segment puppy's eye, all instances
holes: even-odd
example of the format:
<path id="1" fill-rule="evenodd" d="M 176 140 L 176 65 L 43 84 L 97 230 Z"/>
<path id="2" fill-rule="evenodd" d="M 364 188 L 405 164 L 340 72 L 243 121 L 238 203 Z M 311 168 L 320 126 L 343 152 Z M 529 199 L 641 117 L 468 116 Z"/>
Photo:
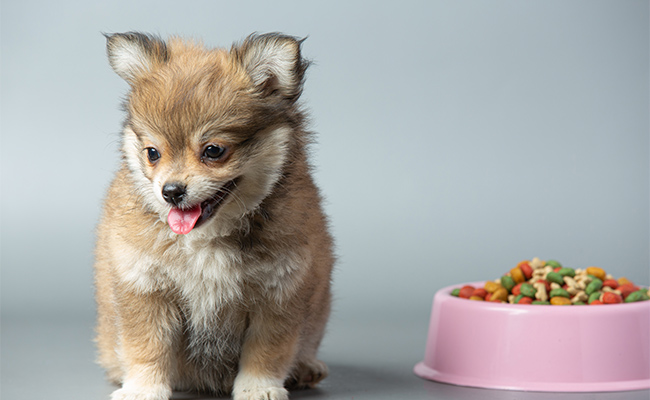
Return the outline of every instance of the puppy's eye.
<path id="1" fill-rule="evenodd" d="M 226 148 L 218 145 L 210 145 L 205 148 L 202 158 L 206 158 L 209 160 L 217 160 L 222 157 L 225 153 L 226 152 Z"/>
<path id="2" fill-rule="evenodd" d="M 151 163 L 155 163 L 161 156 L 159 152 L 154 148 L 147 148 L 147 156 L 149 160 Z"/>

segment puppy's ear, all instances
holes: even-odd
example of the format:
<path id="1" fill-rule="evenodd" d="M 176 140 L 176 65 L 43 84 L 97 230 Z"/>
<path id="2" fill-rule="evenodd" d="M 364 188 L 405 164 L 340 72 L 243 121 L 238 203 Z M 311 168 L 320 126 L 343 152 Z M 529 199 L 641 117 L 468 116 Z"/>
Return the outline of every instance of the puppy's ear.
<path id="1" fill-rule="evenodd" d="M 254 34 L 249 36 L 239 45 L 232 48 L 231 53 L 248 73 L 254 85 L 263 96 L 281 96 L 290 100 L 295 100 L 301 95 L 305 72 L 309 63 L 302 58 L 300 49 L 302 41 L 295 38 L 277 33 L 270 33 L 261 35 Z"/>
<path id="2" fill-rule="evenodd" d="M 132 83 L 138 78 L 144 74 L 153 70 L 157 66 L 166 62 L 169 57 L 166 44 L 160 39 L 156 37 L 136 32 L 128 32 L 109 35 L 104 35 L 107 39 L 107 52 L 110 65 L 116 73 L 128 82 Z"/>

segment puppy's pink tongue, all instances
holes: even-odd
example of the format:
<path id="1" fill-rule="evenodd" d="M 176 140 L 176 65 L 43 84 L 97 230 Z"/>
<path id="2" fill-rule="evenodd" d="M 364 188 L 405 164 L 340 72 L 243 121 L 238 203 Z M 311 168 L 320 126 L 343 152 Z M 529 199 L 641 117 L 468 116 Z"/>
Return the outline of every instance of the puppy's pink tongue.
<path id="1" fill-rule="evenodd" d="M 201 214 L 201 205 L 197 205 L 189 210 L 182 210 L 178 208 L 172 208 L 168 215 L 168 223 L 173 232 L 177 234 L 188 234 L 194 227 Z"/>

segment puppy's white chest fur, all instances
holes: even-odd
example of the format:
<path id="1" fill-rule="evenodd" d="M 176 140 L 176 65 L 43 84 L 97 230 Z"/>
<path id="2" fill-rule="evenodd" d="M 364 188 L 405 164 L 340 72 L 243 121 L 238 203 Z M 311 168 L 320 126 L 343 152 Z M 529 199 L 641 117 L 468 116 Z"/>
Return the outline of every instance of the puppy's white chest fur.
<path id="1" fill-rule="evenodd" d="M 194 243 L 188 240 L 186 245 L 177 249 L 175 257 L 178 261 L 178 265 L 168 265 L 165 269 L 165 274 L 181 292 L 186 299 L 203 299 L 207 302 L 233 300 L 240 298 L 243 292 L 244 278 L 242 271 L 242 258 L 240 252 L 207 243 Z"/>
<path id="2" fill-rule="evenodd" d="M 199 238 L 181 237 L 166 249 L 163 258 L 153 256 L 159 253 L 130 247 L 130 251 L 123 251 L 119 257 L 120 274 L 123 281 L 143 293 L 159 290 L 171 290 L 180 296 L 180 306 L 188 310 L 192 323 L 206 323 L 215 315 L 216 310 L 228 305 L 235 305 L 240 309 L 246 309 L 249 301 L 258 297 L 280 302 L 295 290 L 304 278 L 305 266 L 311 261 L 307 252 L 289 251 L 261 260 L 238 249 L 222 245 L 215 241 Z"/>

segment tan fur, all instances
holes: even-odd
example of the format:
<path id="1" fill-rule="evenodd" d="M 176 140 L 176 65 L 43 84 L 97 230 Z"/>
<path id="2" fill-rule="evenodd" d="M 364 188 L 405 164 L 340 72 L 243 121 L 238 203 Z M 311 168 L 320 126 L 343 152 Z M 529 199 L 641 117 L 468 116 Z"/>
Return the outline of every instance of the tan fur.
<path id="1" fill-rule="evenodd" d="M 317 189 L 311 177 L 305 148 L 309 141 L 298 101 L 306 63 L 300 56 L 300 41 L 278 34 L 252 36 L 230 50 L 212 50 L 177 38 L 166 41 L 136 33 L 108 35 L 108 52 L 112 67 L 132 85 L 125 107 L 127 112 L 122 145 L 123 163 L 109 189 L 98 231 L 95 266 L 98 313 L 97 338 L 99 361 L 112 381 L 123 386 L 112 396 L 113 400 L 167 399 L 175 389 L 231 393 L 235 399 L 287 399 L 284 383 L 297 387 L 312 387 L 328 374 L 326 366 L 315 358 L 330 310 L 330 283 L 333 260 L 332 245 Z M 212 217 L 186 235 L 175 235 L 165 221 L 171 207 L 162 197 L 161 188 L 168 181 L 187 184 L 187 208 L 213 197 L 215 191 L 231 180 L 236 184 Z M 215 160 L 202 157 L 207 144 L 228 148 L 223 158 Z M 149 146 L 160 152 L 160 159 L 152 162 L 146 157 Z"/>

